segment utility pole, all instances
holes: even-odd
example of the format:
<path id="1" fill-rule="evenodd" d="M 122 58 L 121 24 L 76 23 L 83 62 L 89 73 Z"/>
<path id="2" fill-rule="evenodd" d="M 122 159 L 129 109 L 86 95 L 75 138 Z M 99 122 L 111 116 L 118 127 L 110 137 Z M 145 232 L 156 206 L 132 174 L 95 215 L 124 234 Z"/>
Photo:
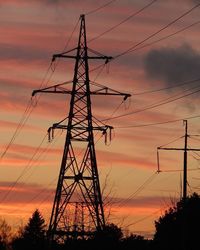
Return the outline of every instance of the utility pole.
<path id="1" fill-rule="evenodd" d="M 184 148 L 170 148 L 162 147 L 158 147 L 157 150 L 171 150 L 184 151 L 183 168 L 183 191 L 182 196 L 184 202 L 187 197 L 187 152 L 190 151 L 200 151 L 200 149 L 196 149 L 188 148 L 188 136 L 189 138 L 188 131 L 188 124 L 187 120 L 183 120 L 183 122 L 185 126 L 184 144 Z M 161 169 L 157 170 L 160 171 L 160 170 Z"/>
<path id="2" fill-rule="evenodd" d="M 48 230 L 50 241 L 56 240 L 60 242 L 64 242 L 69 238 L 78 237 L 89 237 L 96 232 L 101 232 L 105 226 L 105 222 L 103 204 L 96 158 L 94 135 L 94 131 L 99 131 L 106 136 L 109 131 L 110 134 L 113 127 L 105 124 L 101 124 L 92 114 L 91 95 L 122 96 L 125 101 L 131 94 L 122 93 L 96 83 L 92 83 L 89 78 L 89 60 L 104 60 L 106 65 L 112 58 L 101 54 L 87 47 L 85 16 L 81 14 L 80 19 L 80 29 L 77 47 L 66 52 L 53 55 L 52 62 L 59 58 L 69 58 L 75 60 L 73 81 L 71 90 L 65 89 L 64 83 L 33 91 L 32 95 L 39 93 L 70 94 L 71 98 L 67 124 L 66 119 L 54 124 L 48 131 L 53 134 L 54 129 L 59 129 L 66 130 L 66 136 L 58 181 Z M 78 226 L 78 204 L 82 203 L 82 218 L 89 215 L 91 223 L 88 227 L 84 225 Z M 74 215 L 70 216 L 74 219 L 74 226 L 67 225 L 67 220 L 72 203 L 75 203 Z M 77 228 L 81 228 L 78 232 L 74 232 Z M 88 232 L 85 228 L 91 228 Z M 89 52 L 94 55 L 88 55 Z"/>
<path id="3" fill-rule="evenodd" d="M 183 199 L 185 202 L 187 195 L 187 153 L 188 147 L 187 149 L 188 134 L 187 129 L 188 131 L 188 125 L 187 120 L 182 121 L 184 122 L 185 126 L 185 137 L 184 135 L 185 140 L 183 141 L 185 141 L 184 150 L 184 163 L 183 178 Z"/>

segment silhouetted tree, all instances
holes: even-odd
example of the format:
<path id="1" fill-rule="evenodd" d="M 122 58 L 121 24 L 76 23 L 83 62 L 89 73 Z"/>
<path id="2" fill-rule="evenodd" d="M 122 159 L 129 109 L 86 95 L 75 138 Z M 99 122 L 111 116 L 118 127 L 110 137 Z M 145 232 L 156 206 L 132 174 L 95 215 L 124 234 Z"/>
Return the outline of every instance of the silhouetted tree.
<path id="1" fill-rule="evenodd" d="M 117 242 L 122 239 L 123 236 L 122 229 L 116 225 L 112 223 L 107 225 L 106 225 L 103 232 L 103 236 L 105 240 Z"/>
<path id="2" fill-rule="evenodd" d="M 19 236 L 14 239 L 12 245 L 14 250 L 21 250 L 25 249 L 32 250 L 44 250 L 45 248 L 45 237 L 46 233 L 45 228 L 45 221 L 44 219 L 38 210 L 36 210 L 31 217 Z"/>
<path id="3" fill-rule="evenodd" d="M 111 224 L 107 224 L 101 232 L 96 232 L 93 239 L 91 241 L 90 239 L 90 244 L 89 249 L 109 249 L 113 248 L 115 249 L 119 249 L 120 240 L 122 239 L 123 235 L 121 228 L 116 225 L 112 223 Z"/>
<path id="4" fill-rule="evenodd" d="M 116 225 L 112 223 L 110 224 L 108 224 L 105 226 L 103 231 L 96 233 L 95 238 L 95 240 L 100 240 L 101 242 L 103 238 L 103 241 L 116 242 L 118 242 L 123 236 L 122 229 Z"/>
<path id="5" fill-rule="evenodd" d="M 154 241 L 155 245 L 158 249 L 167 250 L 186 250 L 184 249 L 196 250 L 200 243 L 199 233 L 200 221 L 200 196 L 195 193 L 184 200 L 179 201 L 174 207 L 172 207 L 162 216 L 155 223 L 156 231 L 154 237 Z"/>
<path id="6" fill-rule="evenodd" d="M 131 249 L 138 250 L 142 250 L 147 249 L 147 247 L 149 244 L 149 240 L 144 239 L 144 237 L 140 235 L 133 234 L 129 234 L 131 235 L 125 237 L 124 239 L 123 237 L 121 244 L 121 248 L 124 250 L 133 250 Z"/>
<path id="7" fill-rule="evenodd" d="M 9 244 L 11 239 L 11 228 L 4 219 L 0 219 L 0 250 L 5 250 L 9 248 Z"/>

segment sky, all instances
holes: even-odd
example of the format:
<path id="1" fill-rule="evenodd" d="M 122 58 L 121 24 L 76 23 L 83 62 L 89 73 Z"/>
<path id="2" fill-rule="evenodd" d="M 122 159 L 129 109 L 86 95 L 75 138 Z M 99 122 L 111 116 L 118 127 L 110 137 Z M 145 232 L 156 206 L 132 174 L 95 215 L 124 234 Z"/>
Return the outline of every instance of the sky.
<path id="1" fill-rule="evenodd" d="M 200 2 L 193 0 L 158 0 L 153 2 L 149 0 L 118 0 L 114 1 L 78 0 L 29 0 L 9 0 L 0 2 L 0 89 L 0 151 L 1 155 L 0 166 L 0 214 L 15 228 L 26 223 L 33 211 L 38 208 L 44 216 L 48 224 L 62 156 L 65 132 L 56 131 L 54 140 L 48 143 L 47 129 L 54 123 L 67 118 L 70 96 L 43 94 L 36 98 L 31 98 L 32 91 L 41 87 L 53 85 L 69 81 L 73 78 L 73 61 L 63 60 L 51 65 L 52 55 L 76 47 L 79 31 L 79 16 L 85 13 L 88 47 L 105 55 L 115 57 L 112 61 L 104 67 L 90 73 L 90 80 L 109 87 L 133 95 L 125 103 L 121 97 L 92 97 L 92 111 L 94 116 L 114 127 L 111 141 L 106 146 L 101 134 L 96 134 L 96 151 L 101 185 L 107 206 L 105 211 L 108 222 L 112 222 L 122 227 L 125 232 L 131 232 L 150 237 L 154 234 L 154 222 L 166 209 L 180 198 L 182 190 L 183 151 L 159 151 L 160 173 L 157 173 L 157 147 L 163 146 L 183 148 L 185 128 L 183 120 L 188 118 L 188 148 L 199 148 L 199 123 L 200 117 L 199 108 L 199 76 L 200 56 L 199 35 L 200 21 L 199 17 L 200 7 L 192 8 Z M 188 154 L 188 194 L 199 191 L 199 153 L 191 150 Z M 91 70 L 101 64 L 95 61 L 89 65 Z M 134 50 L 123 54 L 131 48 Z M 172 24 L 178 17 L 182 17 Z"/>

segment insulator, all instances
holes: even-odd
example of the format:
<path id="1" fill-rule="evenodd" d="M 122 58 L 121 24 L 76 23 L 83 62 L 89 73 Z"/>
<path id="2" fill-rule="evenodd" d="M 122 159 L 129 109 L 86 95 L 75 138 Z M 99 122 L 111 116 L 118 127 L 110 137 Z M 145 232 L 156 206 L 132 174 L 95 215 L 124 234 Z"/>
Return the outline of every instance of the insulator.
<path id="1" fill-rule="evenodd" d="M 105 145 L 107 145 L 107 131 L 105 131 Z"/>
<path id="2" fill-rule="evenodd" d="M 157 167 L 158 165 L 157 173 L 160 173 L 161 172 L 160 169 L 159 156 L 159 152 L 157 148 Z"/>
<path id="3" fill-rule="evenodd" d="M 52 127 L 52 139 L 54 139 L 54 129 Z"/>
<path id="4" fill-rule="evenodd" d="M 51 141 L 51 137 L 50 132 L 51 132 L 51 128 L 49 128 L 47 132 L 48 132 L 48 141 L 50 142 Z"/>
<path id="5" fill-rule="evenodd" d="M 52 72 L 54 72 L 56 67 L 54 61 L 55 63 L 55 58 L 57 57 L 53 56 L 52 59 L 50 67 L 51 67 Z"/>
<path id="6" fill-rule="evenodd" d="M 31 98 L 31 105 L 34 107 L 36 107 L 37 103 L 37 98 L 33 96 Z"/>
<path id="7" fill-rule="evenodd" d="M 110 69 L 110 65 L 108 60 L 108 63 L 104 64 L 106 65 L 106 73 L 108 74 Z"/>
<path id="8" fill-rule="evenodd" d="M 51 126 L 48 130 L 48 141 L 51 142 L 52 140 L 53 138 L 54 140 L 54 130 Z"/>
<path id="9" fill-rule="evenodd" d="M 111 137 L 109 138 L 111 143 L 112 138 L 112 130 L 111 126 L 109 130 L 110 130 L 109 136 Z"/>

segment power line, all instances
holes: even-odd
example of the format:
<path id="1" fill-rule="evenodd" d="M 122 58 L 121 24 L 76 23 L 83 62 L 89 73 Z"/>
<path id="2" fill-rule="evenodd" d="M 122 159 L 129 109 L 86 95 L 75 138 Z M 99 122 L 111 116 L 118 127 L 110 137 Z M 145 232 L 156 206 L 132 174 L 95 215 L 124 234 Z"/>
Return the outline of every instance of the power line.
<path id="1" fill-rule="evenodd" d="M 198 82 L 200 81 L 200 78 L 195 78 L 197 79 L 189 80 L 190 81 L 185 81 L 181 83 L 180 82 L 176 85 L 163 88 L 156 89 L 152 90 L 147 90 L 142 92 L 134 93 L 134 95 L 142 95 L 151 93 L 158 92 L 165 90 L 176 88 L 186 85 L 191 83 Z M 173 84 L 175 84 L 174 82 Z"/>
<path id="2" fill-rule="evenodd" d="M 76 22 L 76 23 L 72 31 L 70 36 L 69 37 L 63 50 L 63 52 L 68 48 L 70 41 L 71 41 L 75 31 L 77 29 L 80 19 Z"/>
<path id="3" fill-rule="evenodd" d="M 22 115 L 22 116 L 8 144 L 3 152 L 0 157 L 0 162 L 6 154 L 10 147 L 12 145 L 16 138 L 24 127 L 34 109 L 35 105 L 33 107 L 32 99 L 32 97 L 28 102 L 24 112 Z M 59 62 L 60 61 L 58 61 L 51 73 L 49 77 L 50 78 L 47 78 L 50 70 L 52 69 L 52 62 L 51 62 L 46 71 L 44 75 L 40 85 L 39 88 L 40 89 L 47 86 L 54 73 L 55 70 Z M 71 34 L 64 48 L 65 51 L 69 44 L 77 27 L 79 22 L 79 19 L 78 21 L 75 25 L 74 29 L 73 29 Z M 37 104 L 40 98 L 40 94 L 36 100 L 36 104 Z"/>
<path id="4" fill-rule="evenodd" d="M 130 48 L 119 54 L 114 57 L 113 60 L 118 58 L 122 56 L 128 54 L 126 53 L 132 52 L 133 48 L 134 49 L 145 42 L 152 38 L 164 30 L 168 28 L 181 19 L 187 15 L 200 6 L 200 3 L 196 5 L 187 11 L 182 14 L 177 18 L 176 18 L 163 27 L 146 38 L 134 45 L 130 47 Z"/>
<path id="5" fill-rule="evenodd" d="M 183 138 L 185 136 L 181 136 L 177 138 L 172 140 L 172 141 L 169 142 L 163 145 L 162 145 L 158 147 L 164 147 L 169 145 Z"/>
<path id="6" fill-rule="evenodd" d="M 134 12 L 126 18 L 120 22 L 110 28 L 97 36 L 89 40 L 88 43 L 89 43 L 98 39 L 104 35 L 115 29 L 126 22 L 132 18 L 136 16 L 146 9 L 152 5 L 159 0 L 154 0 L 152 1 L 140 9 L 138 11 Z"/>
<path id="7" fill-rule="evenodd" d="M 47 187 L 44 187 L 44 188 L 40 190 L 41 191 L 33 196 L 35 197 L 33 197 L 26 202 L 23 206 L 23 208 L 27 207 L 27 205 L 31 204 L 33 201 L 37 199 L 40 195 L 44 193 L 44 192 L 49 190 L 48 187 L 52 185 L 55 181 L 57 178 L 55 178 L 52 180 L 47 185 Z M 18 209 L 20 208 L 17 208 L 13 211 L 12 212 L 14 213 L 20 210 Z M 45 202 L 43 201 L 46 200 L 47 197 L 49 197 L 49 194 L 46 198 L 45 196 L 45 200 L 44 198 L 41 203 Z"/>
<path id="8" fill-rule="evenodd" d="M 36 199 L 43 193 L 46 191 L 48 191 L 48 187 L 52 185 L 54 182 L 55 184 L 55 180 L 57 180 L 57 177 L 55 178 L 49 182 L 49 184 L 38 193 L 27 202 L 26 205 L 29 204 Z M 46 196 L 40 203 L 39 206 L 45 202 L 49 197 L 51 195 Z M 102 137 L 102 136 L 96 141 L 95 145 L 99 142 Z M 81 154 L 83 151 L 80 152 L 80 153 Z M 17 211 L 19 210 L 14 210 Z"/>
<path id="9" fill-rule="evenodd" d="M 135 48 L 132 50 L 130 51 L 133 52 L 134 52 L 144 48 L 148 47 L 157 43 L 166 39 L 171 38 L 171 37 L 176 35 L 186 30 L 187 30 L 192 27 L 196 25 L 200 24 L 200 21 L 196 21 L 198 22 L 195 22 L 185 27 L 170 34 L 162 37 L 158 39 L 153 41 L 150 43 L 145 44 L 142 46 Z"/>
<path id="10" fill-rule="evenodd" d="M 101 6 L 94 9 L 90 11 L 85 13 L 85 15 L 90 15 L 95 13 L 102 9 L 103 9 L 109 5 L 117 1 L 118 0 L 112 0 L 102 5 Z"/>
<path id="11" fill-rule="evenodd" d="M 145 187 L 151 183 L 157 174 L 157 173 L 158 172 L 154 173 L 149 177 L 145 181 L 140 187 L 139 185 L 139 188 L 130 195 L 126 199 L 121 201 L 118 205 L 118 207 L 121 207 L 122 206 L 132 199 L 140 193 Z"/>
<path id="12" fill-rule="evenodd" d="M 127 126 L 115 127 L 115 129 L 121 129 L 128 128 L 132 128 L 145 127 L 152 126 L 165 124 L 178 122 L 179 121 L 191 119 L 200 118 L 200 115 L 195 115 L 197 116 L 191 116 L 178 119 L 166 121 L 164 122 L 150 123 L 146 124 L 132 125 Z"/>
<path id="13" fill-rule="evenodd" d="M 157 43 L 161 41 L 171 37 L 188 29 L 200 23 L 200 21 L 197 21 L 179 30 L 161 38 L 150 43 L 144 45 L 140 47 L 136 47 L 139 45 L 143 43 L 144 41 L 141 42 L 133 46 L 137 48 L 134 48 L 130 51 L 132 52 L 142 49 Z M 156 90 L 141 92 L 142 93 L 137 93 L 134 95 L 139 95 L 156 92 L 161 91 L 167 89 L 175 88 L 177 86 L 171 86 L 173 87 L 169 87 Z M 196 8 L 199 7 L 199 4 L 198 4 L 191 9 L 179 17 L 178 20 L 184 16 L 188 14 Z M 103 64 L 99 66 L 89 71 L 91 72 L 96 70 L 105 65 L 106 64 Z M 103 32 L 102 35 L 101 34 L 97 37 L 93 38 L 94 39 L 89 40 L 89 42 L 97 39 L 98 38 L 104 34 Z M 180 86 L 183 85 L 187 84 L 187 82 L 180 84 Z M 112 60 L 113 60 L 119 56 L 115 56 Z M 173 22 L 173 23 L 177 21 L 177 19 L 176 18 Z M 197 81 L 200 80 L 200 79 L 196 79 L 193 81 Z M 150 3 L 151 4 L 153 4 L 154 1 Z M 145 8 L 147 8 L 148 5 L 144 7 Z M 106 34 L 109 31 L 105 31 Z M 166 28 L 170 26 L 165 26 Z M 150 39 L 149 37 L 147 40 Z M 126 20 L 125 18 L 124 22 Z M 157 31 L 160 32 L 162 31 Z M 156 35 L 151 35 L 154 36 Z M 191 82 L 193 82 L 192 80 Z M 123 24 L 123 21 L 122 22 Z M 171 23 L 170 24 L 171 26 Z"/>
<path id="14" fill-rule="evenodd" d="M 26 118 L 26 116 L 30 109 L 31 105 L 31 101 L 29 100 L 26 107 L 24 112 L 14 132 L 10 140 L 5 149 L 1 155 L 0 158 L 0 162 L 6 154 L 12 144 L 15 140 L 18 134 L 23 127 L 24 126 L 24 122 Z"/>
<path id="15" fill-rule="evenodd" d="M 160 170 L 161 174 L 163 172 L 182 172 L 185 170 L 181 169 L 169 170 L 171 169 L 167 170 Z M 190 168 L 192 169 L 188 169 L 188 171 L 199 171 L 200 169 L 198 168 Z"/>
<path id="16" fill-rule="evenodd" d="M 146 111 L 147 110 L 162 106 L 163 105 L 176 101 L 188 96 L 198 93 L 200 90 L 199 88 L 198 90 L 196 90 L 187 94 L 177 97 L 176 96 L 178 95 L 176 95 L 172 97 L 166 98 L 165 100 L 158 102 L 155 103 L 142 109 L 134 111 L 124 114 L 113 117 L 112 118 L 103 120 L 104 121 L 112 120 L 120 118 L 134 114 Z M 183 92 L 189 91 L 190 90 L 187 90 Z M 196 86 L 195 88 L 197 88 Z M 194 89 L 193 87 L 192 89 Z"/>
<path id="17" fill-rule="evenodd" d="M 144 44 L 143 46 L 137 47 L 141 44 L 145 42 L 146 41 L 142 41 L 132 47 L 131 48 L 131 52 L 134 52 L 150 46 L 162 41 L 178 34 L 193 27 L 194 26 L 200 24 L 200 21 L 196 21 L 198 22 L 195 22 L 183 28 L 181 28 L 181 29 L 170 34 L 160 38 L 156 40 L 151 42 L 152 43 Z M 194 10 L 192 9 L 199 7 L 199 5 L 189 10 L 190 12 Z M 114 60 L 114 59 L 119 57 L 119 55 L 115 56 L 112 60 Z M 96 39 L 96 38 L 89 40 L 92 41 Z M 153 37 L 149 37 L 149 38 L 146 39 L 148 40 Z M 96 68 L 92 70 L 92 71 L 96 70 Z M 188 14 L 186 11 L 186 15 Z M 101 35 L 100 33 L 99 37 Z M 151 35 L 154 36 L 156 35 Z M 149 93 L 151 93 L 150 91 Z M 97 68 L 98 70 L 98 67 Z"/>
<path id="18" fill-rule="evenodd" d="M 33 165 L 31 165 L 35 156 L 39 151 L 41 147 L 47 136 L 47 134 L 46 134 L 42 141 L 35 151 L 33 155 L 26 166 L 25 166 L 23 170 L 15 182 L 10 188 L 4 196 L 2 201 L 0 203 L 1 203 L 8 197 L 10 193 L 17 184 L 19 181 L 27 172 Z M 48 188 L 43 188 L 43 189 L 28 201 L 25 206 L 27 206 L 29 204 L 38 197 L 42 193 L 46 190 L 48 190 Z M 43 150 L 37 158 L 36 161 L 45 153 L 49 150 L 49 146 L 53 144 L 50 144 L 49 142 L 48 147 L 47 147 Z M 26 178 L 26 180 L 23 184 L 24 187 L 26 181 L 30 178 L 33 173 L 33 172 Z M 47 186 L 47 187 L 51 185 L 55 180 L 55 177 Z M 15 209 L 14 212 L 18 211 L 18 209 Z M 61 134 L 60 132 L 59 137 Z M 57 137 L 57 136 L 58 135 L 54 136 Z M 54 141 L 55 143 L 55 140 Z"/>
<path id="19" fill-rule="evenodd" d="M 133 49 L 131 52 L 145 48 L 161 41 L 171 37 L 190 28 L 200 23 L 200 21 L 197 21 L 175 32 L 161 38 L 150 43 L 144 45 L 140 47 Z M 200 78 L 184 82 L 177 86 L 173 86 L 160 89 L 141 92 L 142 93 L 137 93 L 134 95 L 140 95 L 144 94 L 157 92 L 160 91 L 174 88 L 190 83 L 195 82 L 200 80 Z M 188 11 L 181 16 L 181 18 L 186 15 L 188 14 L 196 8 L 199 7 L 199 4 L 198 4 Z M 91 71 L 94 71 L 100 67 L 103 65 L 101 65 L 96 68 L 95 68 Z M 136 45 L 137 46 L 140 44 Z M 114 57 L 113 60 L 115 59 Z M 94 39 L 96 39 L 95 37 Z"/>
<path id="20" fill-rule="evenodd" d="M 33 99 L 31 98 L 28 102 L 24 112 L 22 115 L 22 116 L 10 140 L 5 149 L 1 155 L 0 158 L 0 162 L 6 154 L 10 147 L 13 143 L 21 131 L 24 127 L 31 114 L 32 113 L 35 106 L 34 104 L 33 106 Z M 50 64 L 46 72 L 40 85 L 40 89 L 42 87 L 49 72 L 51 67 L 51 64 Z M 36 105 L 39 99 L 39 97 L 36 101 Z"/>
<path id="21" fill-rule="evenodd" d="M 54 135 L 54 140 L 50 143 L 49 143 L 47 147 L 42 150 L 38 156 L 33 162 L 32 160 L 32 163 L 31 168 L 33 165 L 35 160 L 35 162 L 38 162 L 39 159 L 41 159 L 41 156 L 44 155 L 43 158 L 44 160 L 46 155 L 49 151 L 50 150 L 50 146 L 51 146 L 57 142 L 58 138 L 61 136 L 62 132 L 61 130 L 61 133 L 56 133 L 58 134 Z M 33 170 L 30 174 L 25 180 L 26 183 L 28 179 L 33 175 L 34 169 Z"/>
<path id="22" fill-rule="evenodd" d="M 161 211 L 161 209 L 157 209 L 157 210 L 150 214 L 142 218 L 131 223 L 125 226 L 127 227 L 137 224 L 151 217 Z"/>
<path id="23" fill-rule="evenodd" d="M 28 163 L 23 169 L 20 174 L 10 187 L 8 190 L 1 199 L 0 202 L 0 203 L 4 202 L 10 193 L 12 191 L 19 181 L 24 175 L 28 170 L 30 167 L 32 161 L 35 156 L 38 152 L 41 146 L 44 142 L 47 136 L 47 133 L 42 140 L 39 146 L 36 148 L 34 153 Z"/>

